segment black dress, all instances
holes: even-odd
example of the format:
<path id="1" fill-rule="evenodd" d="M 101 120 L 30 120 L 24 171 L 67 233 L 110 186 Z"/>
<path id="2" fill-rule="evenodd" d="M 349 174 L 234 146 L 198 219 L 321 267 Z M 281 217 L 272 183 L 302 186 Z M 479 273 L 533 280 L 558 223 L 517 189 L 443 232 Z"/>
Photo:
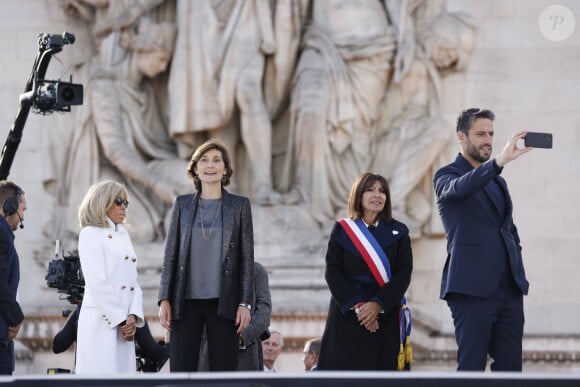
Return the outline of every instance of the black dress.
<path id="1" fill-rule="evenodd" d="M 331 234 L 326 255 L 326 266 L 325 277 L 332 296 L 322 341 L 318 366 L 318 370 L 396 370 L 398 353 L 400 348 L 399 321 L 399 305 L 410 283 L 412 268 L 412 254 L 408 228 L 402 223 L 395 221 L 388 223 L 381 221 L 375 229 L 371 231 L 386 254 L 390 264 L 391 280 L 381 288 L 374 278 L 369 268 L 352 243 L 340 224 L 336 223 Z M 373 334 L 359 324 L 355 313 L 351 309 L 357 302 L 376 301 L 382 306 L 384 313 L 379 314 L 379 330 Z"/>

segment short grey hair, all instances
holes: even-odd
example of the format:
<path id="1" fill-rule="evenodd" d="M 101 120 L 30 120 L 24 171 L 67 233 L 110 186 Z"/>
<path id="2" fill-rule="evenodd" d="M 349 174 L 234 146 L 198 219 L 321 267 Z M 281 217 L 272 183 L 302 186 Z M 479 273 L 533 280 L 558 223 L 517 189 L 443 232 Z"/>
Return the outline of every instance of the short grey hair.
<path id="1" fill-rule="evenodd" d="M 271 336 L 274 333 L 278 333 L 280 336 L 280 347 L 283 347 L 284 345 L 284 338 L 282 334 L 279 330 L 275 329 L 276 328 L 269 327 L 268 329 Z"/>

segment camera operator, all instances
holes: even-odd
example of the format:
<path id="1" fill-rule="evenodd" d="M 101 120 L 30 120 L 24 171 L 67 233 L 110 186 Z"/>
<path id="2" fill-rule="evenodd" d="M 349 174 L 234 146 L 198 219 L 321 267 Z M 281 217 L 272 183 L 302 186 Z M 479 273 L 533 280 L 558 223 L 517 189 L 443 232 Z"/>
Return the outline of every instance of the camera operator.
<path id="1" fill-rule="evenodd" d="M 23 190 L 11 181 L 0 181 L 0 222 L 0 375 L 11 375 L 14 370 L 14 345 L 13 341 L 20 329 L 24 316 L 22 311 L 16 299 L 17 290 L 20 277 L 19 258 L 14 245 L 14 235 L 13 231 L 17 230 L 20 222 L 20 228 L 23 228 L 24 211 L 26 210 L 26 201 Z"/>
<path id="2" fill-rule="evenodd" d="M 136 329 L 135 340 L 138 347 L 137 353 L 142 355 L 137 357 L 137 370 L 147 372 L 156 372 L 160 370 L 169 357 L 167 347 L 164 342 L 156 342 L 151 333 L 146 320 L 144 326 Z M 65 351 L 76 341 L 77 333 L 78 316 L 82 304 L 82 300 L 73 312 L 69 316 L 64 326 L 53 338 L 52 347 L 53 352 L 57 354 Z"/>
<path id="3" fill-rule="evenodd" d="M 69 316 L 63 328 L 53 337 L 52 350 L 56 354 L 66 351 L 76 340 L 79 314 L 85 291 L 85 282 L 78 254 L 69 253 L 68 255 L 63 255 L 62 259 L 56 259 L 49 262 L 46 278 L 48 287 L 58 289 L 59 293 L 66 295 L 65 299 L 75 307 L 75 311 L 68 310 L 63 312 L 63 316 Z M 137 371 L 150 372 L 156 372 L 160 370 L 168 359 L 168 353 L 165 342 L 156 343 L 145 320 L 143 328 L 136 328 L 135 339 L 136 345 Z M 70 372 L 70 370 L 55 369 L 49 368 L 47 372 Z M 58 258 L 58 242 L 57 240 L 56 254 Z"/>

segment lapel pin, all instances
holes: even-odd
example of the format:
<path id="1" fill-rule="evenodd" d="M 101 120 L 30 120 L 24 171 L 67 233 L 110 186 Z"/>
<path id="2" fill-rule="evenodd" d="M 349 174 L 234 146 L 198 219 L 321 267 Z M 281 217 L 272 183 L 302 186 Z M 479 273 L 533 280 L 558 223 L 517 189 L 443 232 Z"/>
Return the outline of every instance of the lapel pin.
<path id="1" fill-rule="evenodd" d="M 394 230 L 392 231 L 393 235 L 398 235 L 399 232 L 396 230 Z"/>

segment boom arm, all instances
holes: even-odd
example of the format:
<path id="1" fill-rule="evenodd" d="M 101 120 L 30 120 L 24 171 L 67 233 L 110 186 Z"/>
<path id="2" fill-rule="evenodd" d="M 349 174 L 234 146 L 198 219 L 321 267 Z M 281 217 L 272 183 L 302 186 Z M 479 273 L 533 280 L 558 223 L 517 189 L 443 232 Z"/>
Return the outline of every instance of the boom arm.
<path id="1" fill-rule="evenodd" d="M 39 50 L 35 59 L 31 75 L 27 81 L 25 89 L 19 100 L 20 105 L 13 125 L 8 135 L 0 156 L 0 180 L 7 180 L 14 158 L 22 137 L 24 126 L 31 108 L 33 106 L 38 95 L 38 81 L 44 79 L 51 57 L 55 54 L 61 51 L 64 44 L 70 44 L 74 43 L 75 39 L 74 35 L 66 32 L 61 35 L 54 35 L 43 33 L 39 34 L 38 40 Z"/>

